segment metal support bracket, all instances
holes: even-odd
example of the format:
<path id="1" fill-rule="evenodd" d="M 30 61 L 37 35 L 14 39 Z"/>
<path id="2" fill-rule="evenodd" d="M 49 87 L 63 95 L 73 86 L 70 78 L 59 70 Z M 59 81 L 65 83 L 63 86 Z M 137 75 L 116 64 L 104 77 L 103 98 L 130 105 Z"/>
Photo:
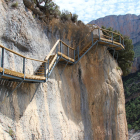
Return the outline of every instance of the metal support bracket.
<path id="1" fill-rule="evenodd" d="M 22 80 L 15 88 L 9 95 L 6 96 L 8 97 L 20 86 L 23 82 L 25 80 Z"/>
<path id="2" fill-rule="evenodd" d="M 2 53 L 1 62 L 1 66 L 3 69 L 2 75 L 4 75 L 4 54 L 5 50 L 6 49 L 2 48 Z"/>
<path id="3" fill-rule="evenodd" d="M 44 66 L 44 75 L 46 79 L 47 82 L 47 78 L 46 69 L 47 66 L 45 61 Z"/>
<path id="4" fill-rule="evenodd" d="M 74 51 L 74 62 L 75 60 L 75 49 Z"/>
<path id="5" fill-rule="evenodd" d="M 65 69 L 68 64 L 69 61 L 68 60 L 65 66 L 60 75 L 62 75 L 62 73 L 63 73 Z"/>
<path id="6" fill-rule="evenodd" d="M 76 64 L 87 52 L 97 43 L 98 43 L 99 40 L 98 40 L 91 46 L 90 46 L 88 50 L 81 56 L 80 57 L 75 63 L 72 64 Z"/>
<path id="7" fill-rule="evenodd" d="M 78 49 L 78 61 L 79 59 L 79 46 L 77 47 Z"/>
<path id="8" fill-rule="evenodd" d="M 23 69 L 24 79 L 25 81 L 25 56 L 23 59 Z"/>

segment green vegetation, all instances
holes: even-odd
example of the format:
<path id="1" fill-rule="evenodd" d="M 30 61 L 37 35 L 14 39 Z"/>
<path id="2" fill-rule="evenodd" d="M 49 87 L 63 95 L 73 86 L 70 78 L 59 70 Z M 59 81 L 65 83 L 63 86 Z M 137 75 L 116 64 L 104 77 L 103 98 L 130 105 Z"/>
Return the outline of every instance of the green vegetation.
<path id="1" fill-rule="evenodd" d="M 41 11 L 48 17 L 52 15 L 53 16 L 56 18 L 61 15 L 60 14 L 59 6 L 56 4 L 51 0 L 33 0 L 33 1 L 40 10 Z M 44 3 L 44 5 L 41 4 Z"/>
<path id="2" fill-rule="evenodd" d="M 26 1 L 28 0 L 23 0 L 23 1 L 25 5 L 26 6 L 34 12 L 34 14 L 39 15 L 40 15 L 40 16 L 45 18 L 45 17 L 50 20 L 52 20 L 54 18 L 60 19 L 64 22 L 66 21 L 70 21 L 70 20 L 75 23 L 76 21 L 77 23 L 78 15 L 76 14 L 71 14 L 71 12 L 70 12 L 66 10 L 65 10 L 61 12 L 60 13 L 59 6 L 56 4 L 51 0 L 32 0 L 32 3 L 28 2 Z M 34 7 L 38 7 L 40 11 L 39 11 Z M 44 15 L 46 16 L 42 16 L 42 12 Z M 36 6 L 33 5 L 35 4 Z M 45 4 L 42 4 L 43 3 Z"/>
<path id="3" fill-rule="evenodd" d="M 125 36 L 123 36 L 120 32 L 115 30 L 114 32 L 119 34 L 124 37 L 124 40 L 125 50 L 123 50 L 119 51 L 118 56 L 118 64 L 120 68 L 121 68 L 123 72 L 123 76 L 125 76 L 129 74 L 131 69 L 133 58 L 134 60 L 134 53 L 133 48 L 132 41 L 129 37 Z M 114 35 L 114 39 L 117 40 L 119 40 L 119 36 L 118 35 Z M 107 28 L 107 30 L 112 31 L 113 31 L 113 28 L 109 27 L 111 28 Z M 106 27 L 102 26 L 103 29 L 106 29 Z M 104 31 L 103 33 L 106 35 L 106 34 Z M 112 54 L 112 51 L 109 52 Z M 111 36 L 111 33 L 110 34 Z"/>
<path id="4" fill-rule="evenodd" d="M 63 11 L 62 12 L 60 16 L 60 18 L 63 22 L 67 21 L 71 21 L 70 20 L 75 23 L 75 21 L 76 23 L 78 19 L 78 15 L 76 14 L 70 14 L 72 13 L 66 10 L 65 10 Z"/>
<path id="5" fill-rule="evenodd" d="M 14 138 L 15 134 L 14 131 L 10 128 L 9 127 L 9 132 L 8 132 L 11 137 Z"/>
<path id="6" fill-rule="evenodd" d="M 135 99 L 130 101 L 126 103 L 126 115 L 128 126 L 128 128 L 129 130 L 134 129 L 137 131 L 138 130 L 140 130 L 140 97 L 139 97 L 135 98 Z"/>
<path id="7" fill-rule="evenodd" d="M 134 47 L 135 57 L 139 57 L 140 55 L 140 42 L 139 42 L 135 44 L 134 43 Z"/>
<path id="8" fill-rule="evenodd" d="M 127 99 L 131 99 L 126 103 L 126 114 L 128 125 L 128 129 L 131 130 L 131 129 L 140 130 L 140 97 L 132 98 L 132 99 L 130 98 L 134 96 L 134 94 L 140 93 L 140 71 L 138 71 L 135 73 L 127 75 L 129 76 L 123 77 L 123 80 L 124 88 L 126 101 Z"/>
<path id="9" fill-rule="evenodd" d="M 120 67 L 116 67 L 117 70 L 121 70 L 121 68 Z"/>
<path id="10" fill-rule="evenodd" d="M 71 19 L 73 22 L 77 22 L 78 18 L 78 15 L 77 14 L 73 14 L 71 18 Z"/>
<path id="11" fill-rule="evenodd" d="M 133 95 L 134 94 L 140 92 L 140 71 L 138 71 L 135 73 L 127 75 L 129 76 L 123 77 L 123 82 L 125 94 L 126 99 Z"/>
<path id="12" fill-rule="evenodd" d="M 60 16 L 61 20 L 63 21 L 67 21 L 71 19 L 71 15 L 69 11 L 65 10 L 63 11 L 62 12 Z"/>
<path id="13" fill-rule="evenodd" d="M 18 7 L 18 2 L 16 2 L 12 4 L 11 7 L 16 8 Z"/>

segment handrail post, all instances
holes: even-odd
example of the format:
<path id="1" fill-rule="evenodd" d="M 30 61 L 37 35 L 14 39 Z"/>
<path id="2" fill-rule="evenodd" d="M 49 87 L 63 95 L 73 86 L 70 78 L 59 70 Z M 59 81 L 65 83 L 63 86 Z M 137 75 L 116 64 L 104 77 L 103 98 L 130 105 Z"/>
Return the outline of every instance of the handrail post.
<path id="1" fill-rule="evenodd" d="M 93 44 L 93 40 L 94 42 L 93 37 L 93 30 L 91 33 L 92 41 L 92 46 Z"/>
<path id="2" fill-rule="evenodd" d="M 67 52 L 68 50 L 67 54 L 68 52 L 68 58 L 69 56 L 69 47 L 66 48 L 68 48 Z"/>
<path id="3" fill-rule="evenodd" d="M 56 55 L 58 52 L 58 44 L 56 47 Z"/>
<path id="4" fill-rule="evenodd" d="M 25 57 L 23 57 L 23 68 L 24 80 L 25 78 Z"/>
<path id="5" fill-rule="evenodd" d="M 75 60 L 75 48 L 74 50 L 74 62 Z"/>
<path id="6" fill-rule="evenodd" d="M 60 51 L 62 54 L 62 42 L 60 40 Z"/>
<path id="7" fill-rule="evenodd" d="M 98 28 L 99 39 L 100 41 L 100 29 Z"/>
<path id="8" fill-rule="evenodd" d="M 119 34 L 120 45 L 121 43 L 121 38 Z"/>
<path id="9" fill-rule="evenodd" d="M 78 47 L 78 61 L 79 59 L 79 45 Z"/>
<path id="10" fill-rule="evenodd" d="M 1 66 L 3 69 L 3 76 L 4 74 L 4 54 L 5 50 L 6 49 L 2 48 L 2 53 L 1 62 Z"/>
<path id="11" fill-rule="evenodd" d="M 48 61 L 48 68 L 47 79 L 49 78 L 49 58 Z"/>
<path id="12" fill-rule="evenodd" d="M 113 33 L 110 34 L 112 34 L 112 38 L 111 39 L 113 43 Z"/>
<path id="13" fill-rule="evenodd" d="M 44 77 L 46 78 L 46 82 L 47 81 L 46 68 L 46 61 L 44 64 Z"/>

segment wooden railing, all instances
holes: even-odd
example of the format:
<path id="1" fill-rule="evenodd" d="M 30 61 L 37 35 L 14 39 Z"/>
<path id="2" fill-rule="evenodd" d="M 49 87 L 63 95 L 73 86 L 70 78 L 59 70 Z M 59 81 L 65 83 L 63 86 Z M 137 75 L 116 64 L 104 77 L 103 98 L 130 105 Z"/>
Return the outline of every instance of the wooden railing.
<path id="1" fill-rule="evenodd" d="M 56 53 L 60 52 L 65 55 L 73 59 L 74 59 L 75 55 L 75 49 L 69 46 L 61 40 L 57 40 L 57 41 L 53 47 L 52 48 L 49 54 L 46 56 L 45 61 L 47 61 L 51 55 L 58 54 Z"/>
<path id="2" fill-rule="evenodd" d="M 45 63 L 46 65 L 47 61 L 44 61 L 40 60 L 27 57 L 16 52 L 5 47 L 1 45 L 0 44 L 0 48 L 2 48 L 1 59 L 1 66 L 3 69 L 3 74 L 4 76 L 4 71 L 6 67 L 5 66 L 5 51 L 11 52 L 12 53 L 22 58 L 23 59 L 22 64 L 20 62 L 20 66 L 21 64 L 23 69 L 22 72 L 24 75 L 24 79 L 26 75 L 25 69 L 26 71 L 26 65 L 25 64 L 26 60 L 30 60 L 39 62 L 44 63 Z M 46 69 L 46 68 L 47 67 L 43 68 Z M 46 77 L 46 75 L 43 76 Z"/>
<path id="3" fill-rule="evenodd" d="M 122 37 L 123 36 L 115 32 L 104 29 L 97 27 L 95 28 L 94 28 L 86 35 L 84 39 L 79 42 L 79 44 L 76 48 L 76 55 L 77 55 L 79 50 L 79 52 L 87 45 L 92 41 L 93 42 L 97 40 L 97 39 L 100 40 L 101 38 L 105 38 L 112 41 L 112 42 L 114 41 L 123 45 L 124 47 L 124 38 Z M 99 37 L 95 39 L 93 33 L 94 30 L 98 30 L 98 35 Z M 100 33 L 101 30 L 103 34 Z"/>

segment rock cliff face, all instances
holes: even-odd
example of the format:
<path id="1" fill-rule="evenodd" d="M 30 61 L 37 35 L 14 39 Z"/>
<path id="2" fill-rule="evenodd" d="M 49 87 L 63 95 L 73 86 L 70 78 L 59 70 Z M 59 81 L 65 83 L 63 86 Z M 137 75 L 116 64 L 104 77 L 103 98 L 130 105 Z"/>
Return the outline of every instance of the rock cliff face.
<path id="1" fill-rule="evenodd" d="M 91 21 L 90 24 L 96 24 L 100 26 L 101 27 L 102 25 L 108 28 L 108 27 L 112 27 L 115 31 L 116 30 L 120 31 L 123 35 L 127 35 L 128 36 L 133 40 L 133 44 L 140 42 L 140 15 L 138 16 L 137 16 L 133 14 L 128 14 L 126 15 L 118 15 L 120 16 L 112 15 L 108 16 Z"/>
<path id="2" fill-rule="evenodd" d="M 61 74 L 64 67 L 64 64 L 58 64 L 53 71 L 49 80 L 45 83 L 38 84 L 24 83 L 11 95 L 11 91 L 15 88 L 16 82 L 0 81 L 0 140 L 4 139 L 8 140 L 12 139 L 23 140 L 27 139 L 52 140 L 93 140 L 128 140 L 128 133 L 125 112 L 125 104 L 123 86 L 121 78 L 121 71 L 117 68 L 118 66 L 116 62 L 103 46 L 98 46 L 97 51 L 93 48 L 76 64 L 71 66 L 67 66 L 63 73 Z M 31 11 L 26 11 L 22 1 L 15 10 L 8 8 L 4 1 L 0 1 L 0 43 L 6 47 L 18 52 L 26 56 L 38 59 L 43 60 L 50 50 L 51 46 L 51 40 L 47 39 L 49 35 L 41 27 L 38 20 L 33 18 Z M 13 70 L 21 71 L 22 67 L 20 64 L 23 60 L 7 52 L 5 59 L 5 66 Z M 26 72 L 32 74 L 34 63 L 30 62 L 26 62 Z M 2 101 L 6 95 L 9 95 L 3 103 Z"/>

